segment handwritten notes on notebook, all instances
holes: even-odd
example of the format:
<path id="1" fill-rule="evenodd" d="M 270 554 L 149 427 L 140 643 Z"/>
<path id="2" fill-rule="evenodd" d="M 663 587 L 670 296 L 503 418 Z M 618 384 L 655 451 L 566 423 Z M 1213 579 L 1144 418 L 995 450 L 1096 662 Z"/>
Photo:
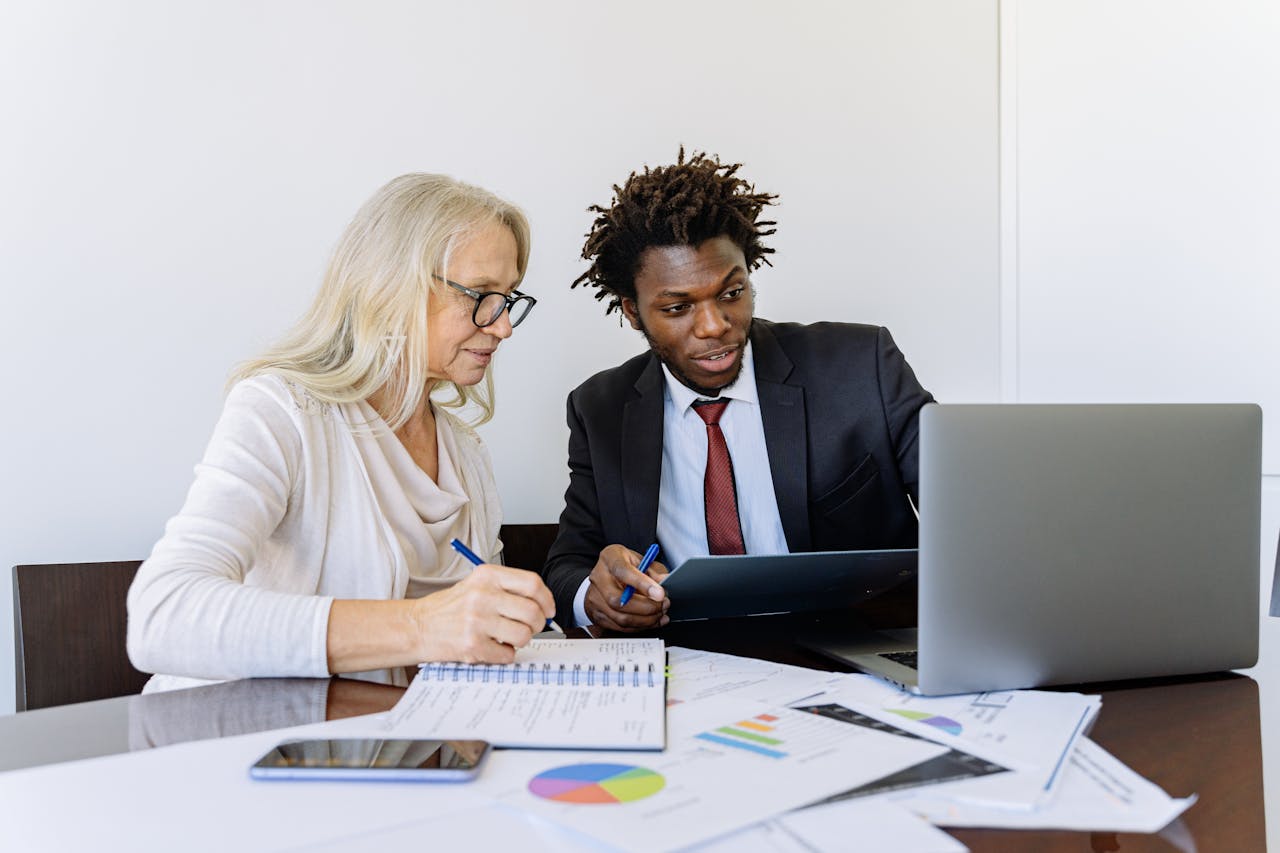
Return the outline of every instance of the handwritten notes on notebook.
<path id="1" fill-rule="evenodd" d="M 625 639 L 588 640 L 536 639 L 518 652 L 512 665 L 436 663 L 422 665 L 418 676 L 388 716 L 388 734 L 396 737 L 485 739 L 498 746 L 584 749 L 661 750 L 665 743 L 665 649 L 662 639 Z"/>

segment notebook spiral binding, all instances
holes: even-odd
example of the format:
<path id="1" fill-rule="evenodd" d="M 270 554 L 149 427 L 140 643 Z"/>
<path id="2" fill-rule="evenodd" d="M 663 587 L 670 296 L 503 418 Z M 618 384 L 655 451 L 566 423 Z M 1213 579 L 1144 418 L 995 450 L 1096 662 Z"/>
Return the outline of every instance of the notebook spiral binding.
<path id="1" fill-rule="evenodd" d="M 649 688 L 655 686 L 655 668 L 651 663 L 645 673 L 639 665 L 613 667 L 607 664 L 600 668 L 595 665 L 535 664 L 508 664 L 427 663 L 420 666 L 421 677 L 425 680 L 448 682 L 547 685 L 565 686 L 640 687 L 644 680 Z"/>

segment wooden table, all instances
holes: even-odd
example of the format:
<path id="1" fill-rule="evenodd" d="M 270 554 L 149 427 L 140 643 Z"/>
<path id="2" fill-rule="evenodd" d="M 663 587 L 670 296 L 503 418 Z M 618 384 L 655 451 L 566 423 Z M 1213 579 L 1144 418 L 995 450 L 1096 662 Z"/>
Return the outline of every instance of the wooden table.
<path id="1" fill-rule="evenodd" d="M 1102 694 L 1102 710 L 1090 736 L 1127 765 L 1174 796 L 1199 795 L 1199 801 L 1165 833 L 1185 833 L 1200 851 L 1261 851 L 1266 849 L 1259 691 L 1256 681 L 1239 675 L 1221 674 L 1208 677 L 1094 685 L 1081 689 Z M 28 712 L 0 719 L 0 771 L 129 750 L 128 720 L 145 714 L 162 696 L 137 696 Z M 841 666 L 795 646 L 793 639 L 815 615 L 723 620 L 670 626 L 659 633 L 669 644 L 750 656 L 814 668 L 842 670 Z M 974 851 L 1169 851 L 1180 849 L 1164 837 L 1133 834 L 967 830 L 951 832 Z M 192 704 L 208 715 L 209 726 L 202 730 L 199 718 L 190 721 L 191 739 L 229 733 L 218 726 L 228 718 L 251 719 L 253 714 L 231 713 L 228 704 L 250 705 L 282 690 L 315 690 L 316 681 L 305 679 L 274 679 L 198 688 L 201 701 Z M 340 716 L 390 708 L 400 690 L 335 678 L 329 694 L 331 712 Z M 861 616 L 882 624 L 893 614 L 874 613 Z"/>

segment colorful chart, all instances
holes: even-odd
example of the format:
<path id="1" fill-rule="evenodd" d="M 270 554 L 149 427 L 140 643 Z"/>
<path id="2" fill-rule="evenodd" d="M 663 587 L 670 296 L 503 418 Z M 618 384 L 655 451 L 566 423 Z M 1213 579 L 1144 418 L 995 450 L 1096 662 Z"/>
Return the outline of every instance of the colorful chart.
<path id="1" fill-rule="evenodd" d="M 582 804 L 612 804 L 633 802 L 650 796 L 665 788 L 665 777 L 646 768 L 629 765 L 600 763 L 596 764 L 576 764 L 554 768 L 539 774 L 530 780 L 527 790 L 539 797 L 560 802 Z"/>
<path id="2" fill-rule="evenodd" d="M 709 732 L 700 733 L 696 737 L 705 741 L 746 751 L 776 759 L 785 757 L 788 753 L 778 748 L 783 745 L 783 740 L 774 734 L 778 717 L 767 714 L 759 714 L 752 718 L 721 727 Z"/>
<path id="3" fill-rule="evenodd" d="M 909 719 L 918 721 L 933 726 L 953 735 L 960 735 L 962 731 L 961 724 L 950 718 L 924 712 L 902 709 L 887 709 L 894 713 Z"/>

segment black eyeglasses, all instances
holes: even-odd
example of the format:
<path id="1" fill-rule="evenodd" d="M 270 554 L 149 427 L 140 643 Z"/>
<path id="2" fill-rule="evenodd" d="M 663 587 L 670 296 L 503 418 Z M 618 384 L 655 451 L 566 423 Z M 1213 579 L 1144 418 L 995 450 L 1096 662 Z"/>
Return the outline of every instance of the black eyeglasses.
<path id="1" fill-rule="evenodd" d="M 485 292 L 473 290 L 443 277 L 433 274 L 433 278 L 475 299 L 475 304 L 472 314 L 472 321 L 477 327 L 484 328 L 496 322 L 504 311 L 509 311 L 509 317 L 512 328 L 518 326 L 529 314 L 536 304 L 535 298 L 515 290 L 509 295 L 495 291 Z"/>

